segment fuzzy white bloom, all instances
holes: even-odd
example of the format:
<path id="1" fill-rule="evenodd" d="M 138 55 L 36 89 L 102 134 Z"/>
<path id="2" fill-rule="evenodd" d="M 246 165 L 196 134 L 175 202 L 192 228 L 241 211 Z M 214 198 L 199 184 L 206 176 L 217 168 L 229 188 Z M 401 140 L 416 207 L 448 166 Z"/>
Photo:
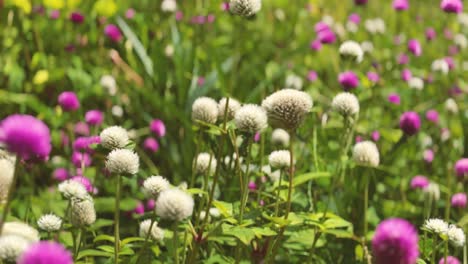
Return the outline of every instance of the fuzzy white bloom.
<path id="1" fill-rule="evenodd" d="M 339 113 L 344 116 L 348 116 L 357 114 L 358 113 L 360 108 L 358 99 L 357 98 L 354 94 L 346 92 L 342 92 L 335 96 L 332 101 L 332 106 L 333 110 Z"/>
<path id="2" fill-rule="evenodd" d="M 422 147 L 425 148 L 429 147 L 433 144 L 433 140 L 431 136 L 427 135 L 422 138 L 421 143 Z"/>
<path id="3" fill-rule="evenodd" d="M 289 74 L 286 78 L 285 82 L 285 86 L 288 88 L 299 90 L 301 90 L 303 86 L 303 81 L 301 77 L 297 75 L 293 74 Z"/>
<path id="4" fill-rule="evenodd" d="M 423 226 L 425 228 L 432 232 L 439 234 L 445 234 L 448 230 L 449 226 L 448 223 L 441 219 L 435 218 L 430 219 L 426 220 Z"/>
<path id="5" fill-rule="evenodd" d="M 274 171 L 271 170 L 271 166 L 270 165 L 266 165 L 261 168 L 262 172 L 266 174 L 269 178 L 270 180 L 274 182 L 279 180 L 281 172 L 279 169 Z"/>
<path id="6" fill-rule="evenodd" d="M 114 105 L 111 110 L 112 114 L 117 117 L 122 117 L 124 112 L 123 108 L 119 105 Z"/>
<path id="7" fill-rule="evenodd" d="M 110 75 L 103 75 L 100 80 L 100 85 L 106 89 L 109 94 L 109 95 L 113 96 L 116 95 L 117 91 L 117 86 L 116 81 L 114 77 Z"/>
<path id="8" fill-rule="evenodd" d="M 255 133 L 261 131 L 266 128 L 268 124 L 268 120 L 266 112 L 263 108 L 257 105 L 252 104 L 248 104 L 243 106 L 236 112 L 234 120 L 237 128 L 241 131 L 251 133 Z"/>
<path id="9" fill-rule="evenodd" d="M 143 186 L 143 191 L 147 197 L 151 198 L 156 199 L 162 191 L 169 189 L 170 185 L 170 184 L 167 179 L 161 176 L 152 176 L 150 177 L 144 181 Z"/>
<path id="10" fill-rule="evenodd" d="M 172 57 L 174 54 L 175 50 L 173 45 L 170 44 L 166 46 L 164 50 L 165 55 L 168 57 Z"/>
<path id="11" fill-rule="evenodd" d="M 385 22 L 380 18 L 376 18 L 374 19 L 367 19 L 364 24 L 367 31 L 372 34 L 384 34 L 386 30 Z"/>
<path id="12" fill-rule="evenodd" d="M 214 156 L 209 154 L 210 153 L 203 152 L 198 155 L 196 160 L 195 169 L 198 174 L 203 174 L 207 173 L 212 176 L 215 172 L 217 164 L 217 160 Z"/>
<path id="13" fill-rule="evenodd" d="M 9 159 L 3 158 L 1 159 L 0 160 L 0 204 L 2 204 L 7 198 L 9 190 L 10 187 L 13 179 L 14 171 L 14 165 Z"/>
<path id="14" fill-rule="evenodd" d="M 12 235 L 8 235 L 6 236 L 1 236 L 0 239 L 0 259 L 2 262 L 9 263 L 16 263 L 16 261 L 27 249 L 30 245 L 30 242 L 21 237 Z"/>
<path id="15" fill-rule="evenodd" d="M 374 49 L 373 43 L 369 41 L 365 41 L 361 43 L 361 49 L 362 49 L 364 53 L 371 53 Z"/>
<path id="16" fill-rule="evenodd" d="M 440 189 L 438 184 L 433 182 L 430 182 L 428 186 L 422 190 L 429 196 L 429 197 L 435 201 L 438 201 L 440 198 Z"/>
<path id="17" fill-rule="evenodd" d="M 410 88 L 418 90 L 422 90 L 424 87 L 424 82 L 421 78 L 417 77 L 412 77 L 408 82 L 408 84 Z"/>
<path id="18" fill-rule="evenodd" d="M 445 108 L 448 112 L 453 114 L 457 114 L 459 110 L 458 109 L 458 105 L 454 99 L 452 98 L 448 98 L 445 102 Z"/>
<path id="19" fill-rule="evenodd" d="M 454 37 L 454 43 L 462 49 L 465 49 L 468 45 L 468 41 L 464 34 L 456 34 Z"/>
<path id="20" fill-rule="evenodd" d="M 230 9 L 233 14 L 249 17 L 254 15 L 260 11 L 262 6 L 262 0 L 230 0 Z"/>
<path id="21" fill-rule="evenodd" d="M 466 13 L 460 13 L 457 18 L 459 23 L 464 27 L 468 27 L 468 14 Z"/>
<path id="22" fill-rule="evenodd" d="M 285 12 L 284 13 L 283 9 L 278 8 L 274 10 L 274 14 L 276 18 L 280 21 L 284 21 L 286 17 Z"/>
<path id="23" fill-rule="evenodd" d="M 156 202 L 156 214 L 164 219 L 175 221 L 180 221 L 192 215 L 193 212 L 194 202 L 193 198 L 190 195 L 183 191 L 178 189 L 170 189 L 162 192 L 159 196 Z"/>
<path id="24" fill-rule="evenodd" d="M 71 214 L 70 220 L 72 225 L 81 227 L 82 226 L 88 226 L 93 224 L 96 220 L 96 212 L 94 206 L 94 202 L 91 196 L 87 196 L 87 198 L 80 200 L 76 199 L 72 199 L 70 208 Z"/>
<path id="25" fill-rule="evenodd" d="M 443 59 L 438 59 L 434 61 L 433 62 L 431 66 L 432 71 L 436 72 L 440 72 L 444 74 L 447 74 L 449 71 L 449 66 L 447 62 Z"/>
<path id="26" fill-rule="evenodd" d="M 65 198 L 70 199 L 74 198 L 79 199 L 84 199 L 88 194 L 86 189 L 84 185 L 80 182 L 72 180 L 66 180 L 58 185 L 58 190 Z"/>
<path id="27" fill-rule="evenodd" d="M 376 167 L 379 165 L 380 159 L 379 155 L 379 151 L 377 147 L 374 142 L 370 141 L 361 141 L 363 142 L 356 143 L 354 147 L 353 148 L 353 159 L 358 165 L 372 167 Z"/>
<path id="28" fill-rule="evenodd" d="M 219 218 L 221 215 L 220 211 L 218 210 L 220 209 L 214 208 L 210 208 L 209 211 L 210 216 L 212 216 L 214 218 Z"/>
<path id="29" fill-rule="evenodd" d="M 286 130 L 280 128 L 276 128 L 278 129 L 273 130 L 271 140 L 274 145 L 279 145 L 285 147 L 289 146 L 290 139 L 290 135 L 289 134 Z"/>
<path id="30" fill-rule="evenodd" d="M 177 9 L 177 4 L 175 0 L 163 0 L 161 4 L 161 10 L 165 12 L 175 12 Z"/>
<path id="31" fill-rule="evenodd" d="M 358 31 L 358 25 L 351 21 L 347 21 L 346 26 L 346 30 L 349 32 L 354 33 Z"/>
<path id="32" fill-rule="evenodd" d="M 329 15 L 324 15 L 321 20 L 323 22 L 327 25 L 331 27 L 335 22 L 333 17 Z"/>
<path id="33" fill-rule="evenodd" d="M 339 52 L 341 56 L 345 57 L 349 57 L 353 59 L 358 63 L 362 61 L 364 53 L 359 43 L 356 42 L 351 40 L 348 40 L 341 44 L 339 48 Z"/>
<path id="34" fill-rule="evenodd" d="M 229 98 L 227 113 L 227 119 L 228 121 L 233 119 L 235 115 L 236 112 L 241 108 L 241 104 L 236 100 L 232 98 Z M 219 117 L 220 120 L 224 120 L 224 116 L 226 109 L 227 98 L 223 98 L 219 101 L 218 105 L 218 109 Z"/>
<path id="35" fill-rule="evenodd" d="M 464 230 L 454 225 L 450 225 L 447 231 L 447 235 L 450 241 L 454 246 L 458 247 L 462 247 L 465 245 L 466 239 L 465 235 Z"/>
<path id="36" fill-rule="evenodd" d="M 103 130 L 100 134 L 101 143 L 104 148 L 111 149 L 124 148 L 129 142 L 129 136 L 127 130 L 122 127 L 118 126 L 112 126 Z"/>
<path id="37" fill-rule="evenodd" d="M 289 130 L 293 130 L 299 127 L 307 115 L 311 110 L 313 104 L 312 99 L 307 93 L 291 89 L 283 89 L 272 94 L 262 101 L 262 107 L 266 109 L 269 118 L 273 126 Z"/>
<path id="38" fill-rule="evenodd" d="M 149 235 L 150 235 L 150 239 L 154 240 L 155 241 L 162 241 L 164 238 L 164 231 L 160 228 L 157 226 L 158 222 L 154 222 L 152 226 L 151 225 L 151 221 L 152 220 L 149 219 L 145 220 L 140 223 L 139 232 L 140 237 L 145 238 Z"/>
<path id="39" fill-rule="evenodd" d="M 117 174 L 133 175 L 137 173 L 139 169 L 139 156 L 134 152 L 130 150 L 126 149 L 115 149 L 108 154 L 105 165 L 108 170 L 112 173 Z"/>
<path id="40" fill-rule="evenodd" d="M 60 230 L 60 229 L 62 225 L 62 219 L 54 214 L 46 214 L 42 216 L 41 216 L 37 222 L 39 228 L 47 232 L 54 232 Z"/>
<path id="41" fill-rule="evenodd" d="M 291 161 L 290 162 L 291 157 L 290 152 L 287 150 L 280 150 L 276 151 L 273 151 L 269 156 L 269 163 L 272 168 L 277 168 L 281 169 L 283 168 L 290 167 Z"/>
<path id="42" fill-rule="evenodd" d="M 216 101 L 211 98 L 205 97 L 201 97 L 196 99 L 192 105 L 192 120 L 197 121 L 201 121 L 207 123 L 213 124 L 216 123 L 218 116 L 218 105 Z"/>
<path id="43" fill-rule="evenodd" d="M 6 222 L 3 227 L 2 232 L 0 236 L 16 236 L 21 237 L 27 241 L 31 243 L 38 242 L 40 238 L 39 237 L 39 233 L 36 229 L 25 223 L 19 222 Z"/>

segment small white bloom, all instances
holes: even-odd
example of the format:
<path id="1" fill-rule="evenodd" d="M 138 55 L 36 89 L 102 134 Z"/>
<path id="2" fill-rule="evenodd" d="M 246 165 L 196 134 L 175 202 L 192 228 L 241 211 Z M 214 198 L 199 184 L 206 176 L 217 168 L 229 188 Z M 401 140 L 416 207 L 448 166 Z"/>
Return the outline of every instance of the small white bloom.
<path id="1" fill-rule="evenodd" d="M 459 14 L 458 15 L 458 22 L 464 27 L 468 27 L 468 14 L 466 13 L 461 13 Z"/>
<path id="2" fill-rule="evenodd" d="M 113 96 L 116 95 L 117 91 L 117 86 L 116 81 L 114 77 L 110 75 L 105 75 L 101 77 L 100 82 L 101 86 L 105 88 L 109 94 L 109 95 Z"/>
<path id="3" fill-rule="evenodd" d="M 158 222 L 153 222 L 153 225 L 151 226 L 151 221 L 152 220 L 148 219 L 141 222 L 140 225 L 139 233 L 140 237 L 145 238 L 150 234 L 150 239 L 154 240 L 155 241 L 162 241 L 164 238 L 164 231 L 160 228 L 157 226 Z M 150 229 L 151 227 L 151 232 L 150 233 Z"/>
<path id="4" fill-rule="evenodd" d="M 210 153 L 203 152 L 198 155 L 196 160 L 195 169 L 198 174 L 203 174 L 207 173 L 212 176 L 215 172 L 217 164 L 217 160 L 213 157 L 215 156 L 208 154 Z"/>
<path id="5" fill-rule="evenodd" d="M 268 124 L 267 121 L 268 120 L 266 112 L 263 108 L 257 105 L 248 104 L 243 106 L 236 112 L 234 120 L 237 128 L 241 131 L 250 133 L 254 133 L 259 132 L 266 128 Z"/>
<path id="6" fill-rule="evenodd" d="M 114 105 L 111 110 L 112 114 L 117 117 L 122 117 L 124 112 L 123 108 L 122 107 L 118 105 Z"/>
<path id="7" fill-rule="evenodd" d="M 374 19 L 367 19 L 364 24 L 367 31 L 372 34 L 376 34 L 381 33 L 379 34 L 384 34 L 386 29 L 385 24 L 385 23 L 382 19 L 378 18 Z"/>
<path id="8" fill-rule="evenodd" d="M 279 169 L 274 171 L 272 171 L 270 165 L 266 165 L 262 167 L 262 172 L 266 174 L 272 182 L 278 181 L 280 177 L 281 173 L 281 171 Z"/>
<path id="9" fill-rule="evenodd" d="M 421 78 L 417 77 L 412 77 L 408 82 L 408 84 L 410 88 L 418 90 L 422 90 L 424 87 L 424 82 Z"/>
<path id="10" fill-rule="evenodd" d="M 166 56 L 168 57 L 172 57 L 174 54 L 174 52 L 175 50 L 173 45 L 170 44 L 166 46 L 164 51 Z"/>
<path id="11" fill-rule="evenodd" d="M 351 21 L 347 21 L 346 25 L 346 29 L 349 33 L 350 32 L 354 33 L 358 31 L 358 25 Z"/>
<path id="12" fill-rule="evenodd" d="M 370 53 L 374 50 L 374 46 L 373 46 L 372 42 L 368 41 L 365 41 L 361 43 L 361 47 L 364 53 Z"/>
<path id="13" fill-rule="evenodd" d="M 285 86 L 288 88 L 299 90 L 301 90 L 303 85 L 303 81 L 301 77 L 297 75 L 293 74 L 290 74 L 286 77 Z"/>
<path id="14" fill-rule="evenodd" d="M 15 263 L 18 258 L 24 253 L 31 243 L 21 237 L 12 235 L 8 235 L 6 236 L 1 236 L 0 239 L 0 259 L 2 262 L 11 263 Z"/>
<path id="15" fill-rule="evenodd" d="M 210 208 L 209 210 L 209 214 L 214 218 L 218 218 L 222 215 L 221 214 L 219 210 L 220 209 L 214 208 Z"/>
<path id="16" fill-rule="evenodd" d="M 341 38 L 345 38 L 346 34 L 346 30 L 342 23 L 336 23 L 333 25 L 333 29 L 336 34 Z"/>
<path id="17" fill-rule="evenodd" d="M 423 190 L 429 197 L 435 201 L 438 201 L 440 198 L 440 189 L 438 184 L 433 182 L 429 182 L 431 183 L 424 189 Z"/>
<path id="18" fill-rule="evenodd" d="M 216 101 L 211 98 L 205 97 L 201 97 L 196 99 L 192 105 L 192 120 L 197 121 L 201 121 L 207 123 L 213 124 L 216 123 L 218 116 L 218 105 Z"/>
<path id="19" fill-rule="evenodd" d="M 358 63 L 362 61 L 364 53 L 359 43 L 356 42 L 351 40 L 348 40 L 341 44 L 339 48 L 339 52 L 341 56 L 346 57 L 350 57 L 354 59 Z"/>
<path id="20" fill-rule="evenodd" d="M 70 210 L 71 212 L 70 222 L 75 226 L 88 226 L 93 224 L 96 220 L 96 213 L 93 200 L 91 196 L 87 196 L 86 198 L 82 200 L 72 199 Z"/>
<path id="21" fill-rule="evenodd" d="M 39 233 L 36 229 L 25 223 L 19 222 L 6 222 L 3 226 L 2 232 L 0 236 L 16 236 L 21 237 L 27 241 L 31 243 L 34 243 L 39 241 Z"/>
<path id="22" fill-rule="evenodd" d="M 127 131 L 123 128 L 119 126 L 112 126 L 103 130 L 100 134 L 101 143 L 104 148 L 111 149 L 124 148 L 129 142 L 129 136 Z"/>
<path id="23" fill-rule="evenodd" d="M 233 119 L 235 115 L 236 112 L 241 108 L 241 104 L 236 100 L 232 98 L 229 98 L 227 113 L 227 118 L 228 121 Z M 219 101 L 218 105 L 218 109 L 219 117 L 220 120 L 224 120 L 224 115 L 226 111 L 226 108 L 227 98 L 223 98 Z"/>
<path id="24" fill-rule="evenodd" d="M 465 234 L 463 229 L 459 228 L 454 225 L 450 225 L 447 232 L 447 235 L 450 241 L 454 246 L 458 247 L 462 247 L 465 245 L 466 239 Z"/>
<path id="25" fill-rule="evenodd" d="M 331 27 L 335 22 L 333 17 L 329 15 L 325 15 L 323 16 L 321 21 L 323 22 L 327 25 Z"/>
<path id="26" fill-rule="evenodd" d="M 175 221 L 180 221 L 192 215 L 193 212 L 194 202 L 193 198 L 190 195 L 183 191 L 178 189 L 170 189 L 162 192 L 159 196 L 156 202 L 156 214 L 164 219 Z"/>
<path id="27" fill-rule="evenodd" d="M 377 147 L 374 142 L 370 141 L 364 141 L 362 142 L 356 143 L 354 147 L 353 148 L 353 160 L 359 165 L 363 166 L 376 167 L 379 165 L 380 159 L 379 155 L 379 151 Z"/>
<path id="28" fill-rule="evenodd" d="M 13 178 L 14 172 L 14 165 L 9 159 L 3 158 L 1 159 L 0 160 L 0 204 L 2 204 L 7 198 L 10 186 Z"/>
<path id="29" fill-rule="evenodd" d="M 58 190 L 65 198 L 70 199 L 74 198 L 79 199 L 84 199 L 88 194 L 86 189 L 84 185 L 81 183 L 77 181 L 71 180 L 66 180 L 58 185 Z"/>
<path id="30" fill-rule="evenodd" d="M 436 72 L 440 72 L 444 74 L 447 74 L 449 71 L 449 66 L 447 62 L 443 59 L 439 59 L 434 61 L 433 62 L 431 66 L 432 71 Z"/>
<path id="31" fill-rule="evenodd" d="M 144 181 L 143 186 L 143 191 L 147 197 L 151 198 L 156 199 L 162 191 L 169 189 L 170 185 L 168 181 L 168 180 L 161 176 L 152 176 L 150 177 Z"/>
<path id="32" fill-rule="evenodd" d="M 177 9 L 177 4 L 175 0 L 163 0 L 161 4 L 161 10 L 165 12 L 175 12 Z"/>
<path id="33" fill-rule="evenodd" d="M 456 34 L 454 37 L 454 43 L 462 49 L 465 49 L 468 45 L 468 41 L 466 37 L 462 34 Z"/>
<path id="34" fill-rule="evenodd" d="M 354 94 L 346 92 L 342 92 L 335 96 L 332 101 L 332 109 L 344 116 L 348 116 L 357 114 L 358 113 L 360 108 L 358 99 L 357 98 Z"/>
<path id="35" fill-rule="evenodd" d="M 280 21 L 284 21 L 286 17 L 285 12 L 284 13 L 283 9 L 277 8 L 276 10 L 275 8 L 274 14 L 276 18 Z"/>
<path id="36" fill-rule="evenodd" d="M 432 232 L 439 234 L 445 234 L 448 230 L 449 226 L 448 223 L 441 219 L 436 218 L 432 218 L 425 221 L 424 225 L 424 229 L 425 228 Z"/>
<path id="37" fill-rule="evenodd" d="M 279 145 L 285 147 L 289 146 L 290 137 L 289 133 L 285 130 L 280 128 L 276 128 L 278 129 L 273 130 L 271 140 L 274 145 Z"/>
<path id="38" fill-rule="evenodd" d="M 112 173 L 116 174 L 120 174 L 133 175 L 137 173 L 139 169 L 139 159 L 138 155 L 134 152 L 130 150 L 126 149 L 115 149 L 110 152 L 107 157 L 106 162 L 106 168 Z"/>
<path id="39" fill-rule="evenodd" d="M 262 6 L 262 1 L 260 0 L 230 0 L 230 9 L 233 14 L 249 17 L 254 15 L 260 11 Z"/>
<path id="40" fill-rule="evenodd" d="M 59 217 L 53 214 L 46 214 L 42 216 L 41 216 L 37 222 L 39 228 L 47 232 L 54 232 L 60 230 L 60 229 L 62 225 L 62 219 Z"/>
<path id="41" fill-rule="evenodd" d="M 290 152 L 287 150 L 279 150 L 277 151 L 273 151 L 269 156 L 269 163 L 272 168 L 278 168 L 280 169 L 290 167 L 291 161 L 290 162 L 291 157 Z"/>
<path id="42" fill-rule="evenodd" d="M 458 109 L 458 105 L 454 99 L 452 98 L 448 98 L 445 102 L 445 108 L 448 112 L 453 114 L 457 114 L 459 110 Z"/>

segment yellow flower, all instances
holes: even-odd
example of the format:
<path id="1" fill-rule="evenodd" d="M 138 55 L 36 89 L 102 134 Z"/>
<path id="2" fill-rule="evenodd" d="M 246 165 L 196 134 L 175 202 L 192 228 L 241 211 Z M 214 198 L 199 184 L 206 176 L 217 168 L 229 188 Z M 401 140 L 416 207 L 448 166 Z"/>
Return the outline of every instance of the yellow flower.
<path id="1" fill-rule="evenodd" d="M 62 9 L 64 6 L 65 5 L 64 0 L 44 0 L 43 2 L 46 7 L 54 9 Z"/>
<path id="2" fill-rule="evenodd" d="M 7 5 L 13 5 L 21 9 L 27 14 L 31 13 L 32 8 L 31 3 L 29 0 L 11 0 L 6 2 Z"/>
<path id="3" fill-rule="evenodd" d="M 33 84 L 37 85 L 41 85 L 47 82 L 49 78 L 49 74 L 47 70 L 38 70 L 33 78 Z"/>
<path id="4" fill-rule="evenodd" d="M 67 0 L 67 7 L 70 9 L 77 7 L 81 2 L 81 0 Z"/>
<path id="5" fill-rule="evenodd" d="M 94 5 L 94 9 L 98 15 L 109 17 L 113 16 L 117 11 L 117 6 L 114 0 L 98 0 Z"/>

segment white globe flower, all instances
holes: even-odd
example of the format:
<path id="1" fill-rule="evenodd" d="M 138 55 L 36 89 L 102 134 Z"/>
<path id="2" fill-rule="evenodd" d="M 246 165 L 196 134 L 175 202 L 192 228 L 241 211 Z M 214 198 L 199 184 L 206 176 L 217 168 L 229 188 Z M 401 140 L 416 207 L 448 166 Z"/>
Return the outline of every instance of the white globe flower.
<path id="1" fill-rule="evenodd" d="M 163 0 L 161 4 L 161 10 L 165 12 L 175 12 L 177 9 L 177 2 L 174 0 Z"/>
<path id="2" fill-rule="evenodd" d="M 3 226 L 2 232 L 0 235 L 0 237 L 7 236 L 17 236 L 22 238 L 31 243 L 34 243 L 39 241 L 39 233 L 36 229 L 25 223 L 19 222 L 6 222 Z"/>
<path id="3" fill-rule="evenodd" d="M 408 84 L 410 88 L 418 90 L 422 90 L 424 87 L 424 82 L 421 78 L 417 77 L 412 77 L 408 82 Z"/>
<path id="4" fill-rule="evenodd" d="M 269 156 L 269 163 L 272 168 L 278 168 L 280 169 L 290 167 L 291 161 L 290 162 L 291 157 L 290 152 L 287 150 L 279 150 L 277 151 L 273 151 Z"/>
<path id="5" fill-rule="evenodd" d="M 291 74 L 286 77 L 285 86 L 288 88 L 299 90 L 301 90 L 303 85 L 303 81 L 301 77 L 297 75 L 293 74 Z"/>
<path id="6" fill-rule="evenodd" d="M 439 234 L 444 234 L 448 231 L 449 225 L 448 223 L 441 219 L 436 218 L 432 218 L 425 221 L 424 225 L 424 229 L 425 228 L 432 232 Z"/>
<path id="7" fill-rule="evenodd" d="M 164 238 L 164 231 L 160 228 L 157 226 L 158 222 L 154 222 L 152 226 L 151 225 L 151 221 L 152 220 L 148 219 L 143 221 L 140 224 L 139 233 L 140 237 L 145 238 L 150 234 L 150 239 L 154 240 L 155 241 L 162 241 Z"/>
<path id="8" fill-rule="evenodd" d="M 15 263 L 18 258 L 23 254 L 30 245 L 30 242 L 29 242 L 25 239 L 23 237 L 11 235 L 7 235 L 5 236 L 1 236 L 0 239 L 0 259 L 2 262 L 9 263 Z"/>
<path id="9" fill-rule="evenodd" d="M 445 108 L 448 112 L 453 114 L 457 114 L 459 110 L 458 108 L 458 104 L 456 102 L 453 98 L 448 98 L 445 102 Z"/>
<path id="10" fill-rule="evenodd" d="M 87 191 L 85 187 L 81 182 L 72 180 L 66 180 L 58 185 L 58 190 L 65 198 L 70 199 L 74 198 L 79 199 L 83 199 L 88 195 Z"/>
<path id="11" fill-rule="evenodd" d="M 468 41 L 464 34 L 456 34 L 454 37 L 454 43 L 462 49 L 465 49 L 468 45 Z"/>
<path id="12" fill-rule="evenodd" d="M 112 126 L 103 130 L 100 134 L 101 143 L 103 147 L 112 150 L 112 149 L 123 148 L 129 143 L 129 136 L 127 130 L 126 131 L 123 127 L 117 126 Z"/>
<path id="13" fill-rule="evenodd" d="M 227 120 L 232 120 L 234 117 L 236 112 L 241 108 L 241 104 L 236 99 L 230 98 L 229 99 L 227 113 Z M 223 98 L 219 101 L 218 105 L 218 109 L 219 117 L 220 120 L 224 120 L 224 116 L 226 109 L 227 98 Z"/>
<path id="14" fill-rule="evenodd" d="M 466 239 L 465 234 L 463 229 L 459 228 L 454 225 L 450 225 L 447 231 L 447 235 L 451 243 L 456 247 L 462 247 L 465 245 Z"/>
<path id="15" fill-rule="evenodd" d="M 271 140 L 274 145 L 279 145 L 285 147 L 289 146 L 290 139 L 290 135 L 289 134 L 286 130 L 280 128 L 276 128 L 278 129 L 273 130 Z"/>
<path id="16" fill-rule="evenodd" d="M 139 169 L 139 159 L 138 155 L 134 152 L 130 150 L 126 149 L 115 149 L 108 154 L 106 161 L 106 168 L 112 173 L 120 175 L 133 175 L 137 173 Z"/>
<path id="17" fill-rule="evenodd" d="M 374 50 L 374 46 L 373 46 L 372 42 L 368 41 L 365 41 L 361 43 L 361 47 L 364 53 L 370 53 Z"/>
<path id="18" fill-rule="evenodd" d="M 192 105 L 192 120 L 197 121 L 201 121 L 207 123 L 213 124 L 216 123 L 218 116 L 218 105 L 216 101 L 211 98 L 205 97 L 201 97 L 197 99 L 196 99 Z"/>
<path id="19" fill-rule="evenodd" d="M 431 66 L 432 71 L 437 72 L 439 72 L 446 75 L 449 71 L 449 66 L 447 62 L 443 59 L 439 59 L 434 61 L 433 62 Z"/>
<path id="20" fill-rule="evenodd" d="M 96 220 L 96 213 L 93 200 L 91 196 L 89 196 L 82 200 L 73 199 L 71 203 L 70 212 L 71 210 L 71 215 L 70 220 L 73 226 L 77 226 L 79 227 L 92 225 Z"/>
<path id="21" fill-rule="evenodd" d="M 358 63 L 362 61 L 364 53 L 359 43 L 349 40 L 341 44 L 339 48 L 339 52 L 342 57 L 349 57 L 353 59 Z"/>
<path id="22" fill-rule="evenodd" d="M 62 219 L 59 217 L 53 214 L 46 214 L 42 216 L 41 216 L 37 222 L 39 228 L 47 232 L 54 232 L 60 230 L 60 229 L 62 225 Z"/>
<path id="23" fill-rule="evenodd" d="M 261 0 L 230 0 L 230 4 L 229 2 L 231 12 L 234 14 L 247 17 L 253 16 L 261 10 L 262 2 Z"/>
<path id="24" fill-rule="evenodd" d="M 109 94 L 109 95 L 113 96 L 116 95 L 117 91 L 117 86 L 116 81 L 114 77 L 110 75 L 105 75 L 101 77 L 100 82 L 101 86 L 105 88 Z"/>
<path id="25" fill-rule="evenodd" d="M 168 181 L 168 180 L 161 176 L 152 176 L 150 177 L 144 181 L 143 186 L 143 191 L 147 197 L 151 198 L 156 199 L 162 191 L 169 189 L 170 185 Z"/>
<path id="26" fill-rule="evenodd" d="M 370 141 L 365 141 L 357 143 L 356 143 L 354 147 L 353 148 L 353 159 L 358 165 L 372 167 L 376 167 L 378 166 L 380 161 L 379 152 L 377 147 L 374 142 Z"/>
<path id="27" fill-rule="evenodd" d="M 337 95 L 333 98 L 332 105 L 333 110 L 334 110 L 344 116 L 349 116 L 354 115 L 358 113 L 360 108 L 358 99 L 357 98 L 354 94 L 346 92 L 342 92 Z"/>
<path id="28" fill-rule="evenodd" d="M 268 119 L 265 111 L 261 106 L 250 104 L 248 104 L 243 106 L 236 112 L 234 120 L 237 128 L 241 131 L 253 134 L 261 131 L 267 127 L 268 123 L 267 124 Z"/>
<path id="29" fill-rule="evenodd" d="M 0 204 L 2 204 L 7 198 L 10 187 L 13 179 L 14 171 L 14 165 L 9 159 L 3 158 L 1 159 L 0 160 Z"/>
<path id="30" fill-rule="evenodd" d="M 424 189 L 423 190 L 429 197 L 435 201 L 438 201 L 440 198 L 440 189 L 438 184 L 434 182 L 430 182 L 428 186 Z"/>
<path id="31" fill-rule="evenodd" d="M 156 214 L 163 219 L 175 221 L 180 221 L 187 218 L 192 215 L 193 212 L 194 202 L 193 198 L 185 192 L 179 189 L 170 189 L 162 192 L 159 196 L 156 202 Z"/>
<path id="32" fill-rule="evenodd" d="M 207 173 L 212 176 L 215 172 L 217 164 L 217 159 L 213 157 L 215 156 L 208 154 L 210 153 L 203 152 L 198 155 L 196 160 L 195 169 L 198 174 L 203 174 Z"/>

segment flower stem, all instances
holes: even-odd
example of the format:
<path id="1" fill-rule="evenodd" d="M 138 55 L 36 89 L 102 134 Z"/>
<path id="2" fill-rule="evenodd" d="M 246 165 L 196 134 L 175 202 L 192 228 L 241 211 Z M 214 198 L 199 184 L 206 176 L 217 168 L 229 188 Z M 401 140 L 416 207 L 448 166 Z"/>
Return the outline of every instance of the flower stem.
<path id="1" fill-rule="evenodd" d="M 115 206 L 114 225 L 115 223 L 114 232 L 115 243 L 114 254 L 114 263 L 116 264 L 118 263 L 118 259 L 120 247 L 120 235 L 119 231 L 120 217 L 120 205 L 121 185 L 121 176 L 117 174 L 116 196 L 115 199 Z"/>
<path id="2" fill-rule="evenodd" d="M 290 155 L 289 174 L 289 181 L 287 203 L 287 208 L 285 216 L 286 221 L 288 219 L 291 208 L 291 200 L 293 183 L 294 173 L 294 157 L 293 148 L 295 136 L 295 131 L 291 131 L 291 136 L 289 148 Z"/>
<path id="3" fill-rule="evenodd" d="M 178 248 L 178 224 L 176 221 L 173 226 L 173 238 L 174 262 L 175 264 L 179 264 Z"/>
<path id="4" fill-rule="evenodd" d="M 366 243 L 366 238 L 368 230 L 367 216 L 367 212 L 369 195 L 369 175 L 364 175 L 364 198 L 363 215 L 364 213 L 363 222 L 363 243 Z"/>
<path id="5" fill-rule="evenodd" d="M 276 195 L 276 199 L 275 212 L 275 217 L 278 217 L 279 212 L 280 196 L 280 192 L 282 184 L 282 174 L 283 176 L 282 170 L 280 170 L 280 174 L 278 187 Z"/>
<path id="6" fill-rule="evenodd" d="M 154 224 L 155 223 L 155 219 L 156 215 L 155 214 L 155 210 L 153 210 L 153 218 L 151 219 L 151 223 L 149 229 L 149 231 L 146 235 L 144 243 L 138 254 L 137 260 L 136 263 L 139 263 L 139 259 L 140 260 L 142 255 L 146 249 L 148 245 L 149 238 Z"/>
<path id="7" fill-rule="evenodd" d="M 13 178 L 10 185 L 8 192 L 5 206 L 4 206 L 0 222 L 0 235 L 2 232 L 3 226 L 6 221 L 11 205 L 12 200 L 13 198 L 13 194 L 15 190 L 17 180 L 19 172 L 20 159 L 18 155 L 15 160 L 15 164 L 14 169 Z"/>
<path id="8" fill-rule="evenodd" d="M 243 184 L 244 184 L 241 197 L 239 224 L 242 224 L 245 208 L 248 200 L 248 196 L 249 188 L 248 190 L 249 178 L 249 170 L 251 158 L 252 142 L 252 138 L 249 136 L 247 140 L 247 146 L 248 150 L 246 162 L 246 170 L 243 176 Z"/>

